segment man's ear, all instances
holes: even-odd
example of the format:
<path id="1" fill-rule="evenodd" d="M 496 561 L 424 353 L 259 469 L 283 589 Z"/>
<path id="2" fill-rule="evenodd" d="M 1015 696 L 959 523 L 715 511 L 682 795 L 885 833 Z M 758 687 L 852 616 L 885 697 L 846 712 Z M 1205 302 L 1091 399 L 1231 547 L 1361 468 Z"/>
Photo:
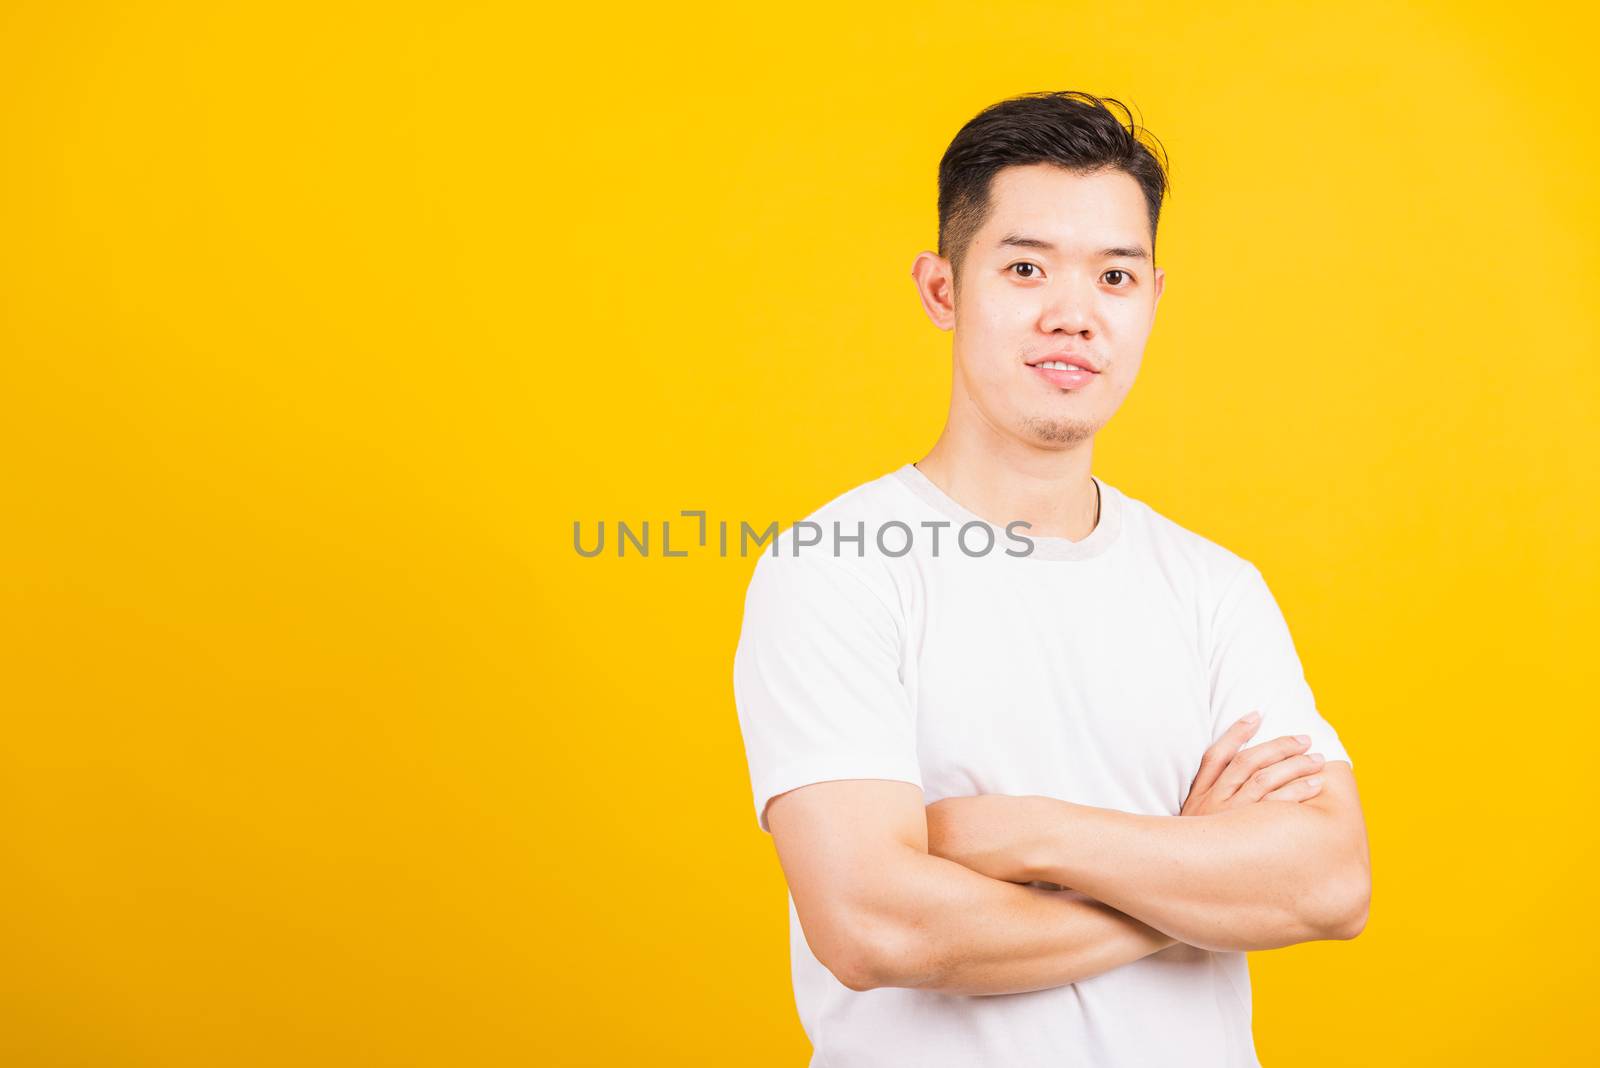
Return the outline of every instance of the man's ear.
<path id="1" fill-rule="evenodd" d="M 1155 268 L 1154 273 L 1154 279 L 1155 295 L 1152 307 L 1152 322 L 1164 289 L 1165 270 L 1161 268 Z"/>
<path id="2" fill-rule="evenodd" d="M 932 322 L 941 330 L 952 330 L 955 324 L 955 299 L 953 273 L 949 261 L 932 252 L 922 251 L 915 259 L 911 272 L 925 311 Z"/>

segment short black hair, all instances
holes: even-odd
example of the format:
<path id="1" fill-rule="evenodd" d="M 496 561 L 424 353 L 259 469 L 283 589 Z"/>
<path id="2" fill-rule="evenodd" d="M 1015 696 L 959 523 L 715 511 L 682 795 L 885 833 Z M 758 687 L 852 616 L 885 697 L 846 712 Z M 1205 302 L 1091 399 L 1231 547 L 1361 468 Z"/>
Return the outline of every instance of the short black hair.
<path id="1" fill-rule="evenodd" d="M 939 255 L 949 260 L 957 274 L 968 247 L 989 213 L 991 180 L 1008 166 L 1050 163 L 1080 174 L 1117 169 L 1138 181 L 1146 200 L 1154 258 L 1154 242 L 1162 203 L 1170 188 L 1167 157 L 1158 139 L 1134 119 L 1132 111 L 1120 101 L 1077 91 L 1052 91 L 1024 94 L 988 106 L 960 129 L 940 160 L 938 179 Z"/>

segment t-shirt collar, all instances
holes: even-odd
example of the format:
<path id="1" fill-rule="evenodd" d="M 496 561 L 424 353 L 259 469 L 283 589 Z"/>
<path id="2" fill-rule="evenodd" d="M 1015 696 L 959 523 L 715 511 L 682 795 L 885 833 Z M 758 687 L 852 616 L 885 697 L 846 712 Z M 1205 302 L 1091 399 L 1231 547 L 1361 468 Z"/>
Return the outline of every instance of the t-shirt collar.
<path id="1" fill-rule="evenodd" d="M 1004 527 L 989 523 L 953 499 L 935 484 L 913 463 L 907 463 L 892 474 L 912 493 L 939 512 L 961 525 L 971 522 L 985 523 L 994 530 L 997 538 L 1003 540 L 1018 536 L 1028 537 L 1033 543 L 1033 549 L 1029 556 L 1015 559 L 1061 560 L 1082 560 L 1097 556 L 1106 550 L 1120 535 L 1123 516 L 1123 502 L 1118 491 L 1091 474 L 1100 492 L 1100 520 L 1089 534 L 1079 541 L 1056 537 L 1040 537 L 1032 534 L 1025 528 L 1017 528 L 1015 535 L 1008 535 Z"/>

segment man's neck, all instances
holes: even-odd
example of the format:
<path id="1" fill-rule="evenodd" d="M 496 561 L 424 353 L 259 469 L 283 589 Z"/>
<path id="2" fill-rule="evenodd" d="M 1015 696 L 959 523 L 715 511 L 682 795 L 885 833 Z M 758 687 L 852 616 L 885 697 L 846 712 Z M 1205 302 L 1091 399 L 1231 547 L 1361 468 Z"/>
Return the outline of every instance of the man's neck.
<path id="1" fill-rule="evenodd" d="M 971 512 L 998 527 L 1020 519 L 1031 524 L 1026 535 L 1082 541 L 1095 528 L 1100 501 L 1090 474 L 1093 438 L 1069 449 L 1050 450 L 1015 442 L 987 442 L 981 447 L 965 445 L 954 437 L 948 427 L 928 455 L 915 466 L 944 493 Z"/>

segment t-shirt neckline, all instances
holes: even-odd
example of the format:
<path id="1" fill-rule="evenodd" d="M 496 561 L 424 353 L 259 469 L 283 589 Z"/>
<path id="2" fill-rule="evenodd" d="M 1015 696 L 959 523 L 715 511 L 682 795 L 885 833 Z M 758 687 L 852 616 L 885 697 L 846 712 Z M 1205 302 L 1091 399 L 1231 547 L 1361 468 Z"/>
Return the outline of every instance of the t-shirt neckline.
<path id="1" fill-rule="evenodd" d="M 1034 549 L 1025 557 L 1007 557 L 1013 559 L 1063 560 L 1084 560 L 1100 555 L 1115 541 L 1120 533 L 1123 519 L 1123 502 L 1117 490 L 1091 474 L 1100 492 L 1100 518 L 1094 529 L 1079 542 L 1059 537 L 1041 537 L 1033 535 L 1025 528 L 1018 528 L 1015 535 L 1007 534 L 1005 528 L 988 522 L 952 498 L 933 482 L 911 461 L 893 473 L 911 492 L 935 509 L 961 524 L 976 522 L 989 526 L 1003 543 L 1010 544 L 1005 540 L 1017 536 L 1030 538 Z"/>

